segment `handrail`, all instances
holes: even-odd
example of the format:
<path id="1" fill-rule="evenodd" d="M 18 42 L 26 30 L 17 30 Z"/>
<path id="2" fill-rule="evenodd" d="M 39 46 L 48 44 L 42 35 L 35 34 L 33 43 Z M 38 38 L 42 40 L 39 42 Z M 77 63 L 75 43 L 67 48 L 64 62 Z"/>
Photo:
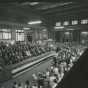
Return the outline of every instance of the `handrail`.
<path id="1" fill-rule="evenodd" d="M 16 74 L 18 76 L 24 73 L 25 72 L 26 72 L 34 66 L 38 64 L 47 59 L 47 58 L 55 55 L 55 52 L 51 51 L 53 52 L 48 52 L 44 54 L 40 55 L 39 56 L 28 59 L 25 60 L 17 64 L 11 65 L 13 66 L 9 65 L 11 66 L 4 66 L 3 71 L 1 71 L 1 72 L 0 75 L 1 73 L 0 78 L 0 83 L 2 83 L 8 80 L 14 78 L 12 77 L 16 77 Z"/>
<path id="2" fill-rule="evenodd" d="M 19 67 L 30 62 L 32 62 L 38 59 L 50 54 L 51 53 L 53 52 L 48 52 L 46 53 L 45 53 L 41 55 L 34 57 L 28 57 L 29 59 L 24 60 L 16 64 L 6 66 L 5 68 L 9 70 L 12 69 Z"/>
<path id="3" fill-rule="evenodd" d="M 42 58 L 32 62 L 27 64 L 25 64 L 17 68 L 12 70 L 11 73 L 14 74 L 26 68 L 30 67 L 30 66 L 38 63 L 46 59 L 51 56 L 54 56 L 55 54 L 56 53 L 52 53 L 48 55 L 47 54 L 44 58 L 43 56 Z"/>

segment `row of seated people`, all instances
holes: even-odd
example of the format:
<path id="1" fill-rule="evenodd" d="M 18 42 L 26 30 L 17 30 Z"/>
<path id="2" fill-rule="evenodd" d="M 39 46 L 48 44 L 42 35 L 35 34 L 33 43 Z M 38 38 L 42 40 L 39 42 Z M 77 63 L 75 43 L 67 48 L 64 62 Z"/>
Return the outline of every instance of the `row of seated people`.
<path id="1" fill-rule="evenodd" d="M 47 68 L 45 72 L 39 72 L 38 74 L 34 74 L 32 75 L 33 79 L 30 83 L 28 79 L 25 83 L 18 83 L 14 82 L 12 88 L 55 88 L 60 81 L 61 81 L 64 76 L 71 68 L 76 60 L 75 59 L 77 59 L 77 53 L 80 57 L 81 54 L 78 54 L 82 51 L 80 49 L 80 52 L 77 52 L 75 51 L 76 49 L 75 50 L 71 48 L 67 48 L 63 50 L 62 50 L 60 54 L 59 55 L 59 51 L 58 54 L 55 58 L 54 56 L 53 59 L 52 64 L 50 68 Z M 67 56 L 63 56 L 63 54 L 66 55 L 68 55 L 68 57 L 70 56 L 70 58 L 68 62 L 67 62 L 66 58 L 67 60 Z M 74 56 L 76 58 L 73 59 Z M 61 57 L 62 60 L 60 60 Z M 69 53 L 70 55 L 67 54 Z"/>
<path id="2" fill-rule="evenodd" d="M 41 55 L 41 54 L 46 52 L 50 50 L 48 47 L 42 47 L 38 45 L 30 44 L 32 43 L 28 44 L 22 44 L 19 42 L 16 43 L 12 45 L 10 44 L 6 44 L 3 42 L 1 42 L 0 45 L 0 59 L 2 59 L 2 63 L 6 65 L 8 65 L 18 63 L 21 61 L 25 60 L 27 57 L 31 57 Z"/>

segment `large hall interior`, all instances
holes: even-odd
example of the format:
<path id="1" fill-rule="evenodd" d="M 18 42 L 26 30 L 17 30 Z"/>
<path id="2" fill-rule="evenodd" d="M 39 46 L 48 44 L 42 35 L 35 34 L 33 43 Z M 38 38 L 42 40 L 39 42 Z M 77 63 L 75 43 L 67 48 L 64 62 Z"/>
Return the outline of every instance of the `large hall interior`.
<path id="1" fill-rule="evenodd" d="M 19 1 L 9 2 L 5 0 L 5 1 L 0 2 L 0 88 L 88 88 L 88 71 L 87 67 L 88 61 L 87 59 L 88 53 L 87 47 L 88 49 L 88 3 L 81 3 L 78 1 L 71 0 L 71 1 L 62 0 L 58 0 L 58 2 L 32 2 L 24 0 L 25 1 Z"/>

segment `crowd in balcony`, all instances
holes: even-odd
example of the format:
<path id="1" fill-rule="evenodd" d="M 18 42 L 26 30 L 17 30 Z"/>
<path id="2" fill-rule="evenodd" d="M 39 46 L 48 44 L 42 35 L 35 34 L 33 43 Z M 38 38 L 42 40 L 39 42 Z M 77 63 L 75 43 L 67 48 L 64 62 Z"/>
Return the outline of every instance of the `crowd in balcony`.
<path id="1" fill-rule="evenodd" d="M 32 75 L 33 79 L 30 83 L 28 79 L 25 83 L 18 83 L 14 82 L 13 85 L 13 87 L 11 88 L 55 88 L 59 82 L 63 79 L 64 75 L 69 71 L 74 64 L 82 54 L 84 50 L 80 48 L 61 47 L 61 50 L 57 51 L 57 56 L 53 57 L 52 63 L 49 69 L 48 67 L 45 72 L 40 72 L 37 74 L 33 73 L 35 74 Z"/>
<path id="2" fill-rule="evenodd" d="M 0 62 L 4 64 L 5 65 L 9 65 L 21 62 L 22 61 L 29 58 L 30 57 L 37 56 L 49 51 L 51 50 L 49 48 L 44 46 L 45 47 L 31 43 L 29 44 L 23 44 L 19 42 L 13 43 L 15 44 L 10 44 L 2 42 L 0 42 Z"/>

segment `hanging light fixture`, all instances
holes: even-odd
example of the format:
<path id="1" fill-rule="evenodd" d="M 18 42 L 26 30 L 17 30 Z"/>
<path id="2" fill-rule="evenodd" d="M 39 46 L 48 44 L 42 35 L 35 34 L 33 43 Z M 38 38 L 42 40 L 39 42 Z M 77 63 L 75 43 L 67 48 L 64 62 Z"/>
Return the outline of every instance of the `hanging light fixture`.
<path id="1" fill-rule="evenodd" d="M 58 29 L 63 29 L 65 27 L 63 26 L 56 26 L 53 28 Z"/>
<path id="2" fill-rule="evenodd" d="M 32 21 L 27 23 L 31 25 L 34 24 L 41 24 L 43 22 L 39 20 L 40 21 Z"/>
<path id="3" fill-rule="evenodd" d="M 39 2 L 33 2 L 29 3 L 29 4 L 33 6 L 39 4 Z"/>

